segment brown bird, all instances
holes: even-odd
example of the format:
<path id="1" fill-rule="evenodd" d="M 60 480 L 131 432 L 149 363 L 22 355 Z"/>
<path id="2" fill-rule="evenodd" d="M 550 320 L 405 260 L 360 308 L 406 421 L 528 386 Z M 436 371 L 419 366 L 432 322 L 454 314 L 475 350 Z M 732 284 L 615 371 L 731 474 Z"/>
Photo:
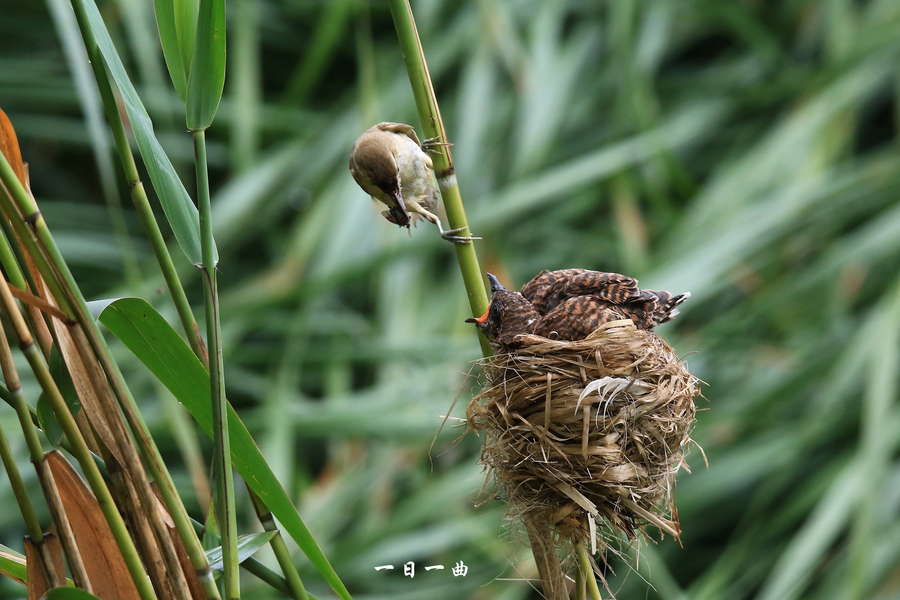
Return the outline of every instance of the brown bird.
<path id="1" fill-rule="evenodd" d="M 425 149 L 441 143 L 426 139 L 426 145 L 421 144 L 413 127 L 400 123 L 384 122 L 371 127 L 357 139 L 350 156 L 349 165 L 351 174 L 360 187 L 374 199 L 386 205 L 389 209 L 381 213 L 387 220 L 401 227 L 409 227 L 419 215 L 437 226 L 442 238 L 455 243 L 467 243 L 480 238 L 456 235 L 463 229 L 443 230 L 440 220 L 434 212 L 437 206 L 437 190 L 432 180 L 433 164 Z"/>
<path id="2" fill-rule="evenodd" d="M 515 336 L 527 333 L 554 339 L 573 341 L 583 339 L 604 323 L 622 319 L 631 319 L 638 329 L 649 329 L 678 315 L 677 306 L 691 295 L 686 293 L 675 296 L 663 291 L 641 290 L 637 287 L 637 280 L 618 274 L 576 269 L 553 271 L 542 271 L 518 293 L 506 290 L 492 274 L 488 274 L 491 284 L 491 302 L 485 314 L 478 319 L 470 318 L 467 322 L 475 323 L 498 352 L 508 352 L 516 349 Z"/>
<path id="3" fill-rule="evenodd" d="M 665 291 L 640 290 L 637 280 L 617 273 L 610 273 L 581 269 L 567 269 L 555 271 L 544 270 L 522 288 L 522 295 L 531 302 L 541 315 L 545 315 L 545 327 L 551 327 L 550 323 L 561 322 L 565 314 L 578 312 L 589 315 L 603 308 L 616 312 L 623 318 L 631 319 L 639 329 L 650 329 L 673 318 L 679 313 L 677 306 L 690 296 L 689 292 L 675 296 Z"/>
<path id="4" fill-rule="evenodd" d="M 491 273 L 487 273 L 491 286 L 491 301 L 487 310 L 482 317 L 465 319 L 467 323 L 475 323 L 478 328 L 486 337 L 496 352 L 501 353 L 507 353 L 517 347 L 514 339 L 517 335 L 525 333 L 533 333 L 541 316 L 534 308 L 532 304 L 519 293 L 506 290 Z"/>

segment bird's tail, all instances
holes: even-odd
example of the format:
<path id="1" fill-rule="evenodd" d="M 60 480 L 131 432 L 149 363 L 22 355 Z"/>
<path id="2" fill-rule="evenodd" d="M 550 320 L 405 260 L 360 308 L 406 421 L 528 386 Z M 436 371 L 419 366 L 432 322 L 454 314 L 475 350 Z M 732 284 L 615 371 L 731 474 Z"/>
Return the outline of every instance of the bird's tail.
<path id="1" fill-rule="evenodd" d="M 659 319 L 656 324 L 666 323 L 680 313 L 678 306 L 691 296 L 690 292 L 686 292 L 675 296 L 671 296 L 666 292 L 656 292 L 659 298 L 658 313 Z M 665 296 L 669 296 L 667 299 Z"/>

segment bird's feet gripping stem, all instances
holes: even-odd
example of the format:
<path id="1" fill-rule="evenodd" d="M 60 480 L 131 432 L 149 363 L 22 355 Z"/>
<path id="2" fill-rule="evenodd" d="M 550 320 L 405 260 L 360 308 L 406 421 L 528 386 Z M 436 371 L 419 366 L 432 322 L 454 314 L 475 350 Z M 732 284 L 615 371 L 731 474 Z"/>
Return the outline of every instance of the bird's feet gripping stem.
<path id="1" fill-rule="evenodd" d="M 480 240 L 483 238 L 476 236 L 460 236 L 455 234 L 461 233 L 467 227 L 463 227 L 444 231 L 438 218 L 436 218 L 435 224 L 438 228 L 442 238 L 453 243 L 461 244 L 470 243 L 476 240 Z"/>
<path id="2" fill-rule="evenodd" d="M 441 136 L 439 135 L 434 137 L 425 139 L 421 145 L 422 149 L 426 152 L 432 154 L 440 154 L 439 146 L 448 147 L 453 145 L 452 143 L 439 141 L 441 140 Z"/>

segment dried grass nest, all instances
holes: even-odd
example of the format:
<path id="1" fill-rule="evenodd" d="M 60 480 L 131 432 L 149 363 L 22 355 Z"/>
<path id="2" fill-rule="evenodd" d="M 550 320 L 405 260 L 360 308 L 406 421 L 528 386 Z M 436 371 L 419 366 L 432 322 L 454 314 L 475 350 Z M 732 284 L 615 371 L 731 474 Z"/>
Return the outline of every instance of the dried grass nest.
<path id="1" fill-rule="evenodd" d="M 481 462 L 508 498 L 511 512 L 522 520 L 530 532 L 536 529 L 547 531 L 557 547 L 569 542 L 596 548 L 597 537 L 605 550 L 607 532 L 598 532 L 595 523 L 621 533 L 632 541 L 651 523 L 677 539 L 680 531 L 674 497 L 675 475 L 685 462 L 696 412 L 694 399 L 699 393 L 699 383 L 664 340 L 651 331 L 637 329 L 629 319 L 604 324 L 584 340 L 569 342 L 528 335 L 517 338 L 522 346 L 513 353 L 497 355 L 485 361 L 488 383 L 467 407 L 468 426 L 485 434 Z"/>

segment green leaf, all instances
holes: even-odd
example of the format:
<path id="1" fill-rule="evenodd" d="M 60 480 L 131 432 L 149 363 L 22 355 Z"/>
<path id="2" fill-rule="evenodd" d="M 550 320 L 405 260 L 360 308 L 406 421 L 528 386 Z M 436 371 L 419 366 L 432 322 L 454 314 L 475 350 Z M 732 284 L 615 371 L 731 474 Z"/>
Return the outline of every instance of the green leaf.
<path id="1" fill-rule="evenodd" d="M 7 577 L 20 582 L 27 582 L 27 570 L 24 555 L 0 544 L 0 575 Z"/>
<path id="2" fill-rule="evenodd" d="M 76 390 L 69 372 L 55 344 L 52 349 L 48 366 L 52 376 L 57 385 L 73 416 L 82 408 Z M 39 425 L 47 438 L 53 446 L 58 448 L 64 435 L 63 431 L 50 402 L 44 393 L 40 393 L 36 407 L 36 414 Z"/>
<path id="3" fill-rule="evenodd" d="M 169 223 L 182 250 L 193 264 L 198 265 L 202 263 L 200 243 L 199 216 L 197 210 L 164 150 L 155 136 L 151 119 L 131 82 L 98 10 L 93 0 L 84 0 L 90 27 L 111 74 L 121 94 L 133 132 L 151 180 L 159 198 Z"/>
<path id="4" fill-rule="evenodd" d="M 196 28 L 196 22 L 199 3 L 191 0 L 154 0 L 154 6 L 162 49 L 172 82 L 180 98 L 185 102 L 187 90 L 187 82 Z M 191 20 L 193 27 L 189 26 Z"/>
<path id="5" fill-rule="evenodd" d="M 41 597 L 44 600 L 100 600 L 99 598 L 81 589 L 73 587 L 57 587 L 51 589 Z"/>
<path id="6" fill-rule="evenodd" d="M 213 437 L 213 422 L 210 401 L 210 385 L 208 372 L 181 337 L 149 303 L 139 298 L 122 298 L 109 305 L 102 313 L 99 320 L 152 372 L 187 409 L 207 435 Z M 283 530 L 292 537 L 318 571 L 341 598 L 349 599 L 350 595 L 321 550 L 245 426 L 231 406 L 228 405 L 228 424 L 231 441 L 232 463 L 249 487 L 259 495 L 281 524 Z"/>
<path id="7" fill-rule="evenodd" d="M 225 6 L 224 0 L 209 0 L 201 2 L 196 41 L 189 74 L 186 104 L 187 126 L 192 131 L 203 131 L 210 126 L 215 116 L 222 94 L 224 85 L 226 61 Z"/>
<path id="8" fill-rule="evenodd" d="M 265 531 L 251 534 L 245 534 L 238 537 L 238 562 L 241 563 L 254 554 L 261 548 L 267 544 L 271 538 L 275 535 L 276 531 Z M 206 554 L 210 563 L 210 567 L 214 572 L 214 576 L 218 576 L 224 569 L 222 550 L 221 545 L 207 551 Z"/>

